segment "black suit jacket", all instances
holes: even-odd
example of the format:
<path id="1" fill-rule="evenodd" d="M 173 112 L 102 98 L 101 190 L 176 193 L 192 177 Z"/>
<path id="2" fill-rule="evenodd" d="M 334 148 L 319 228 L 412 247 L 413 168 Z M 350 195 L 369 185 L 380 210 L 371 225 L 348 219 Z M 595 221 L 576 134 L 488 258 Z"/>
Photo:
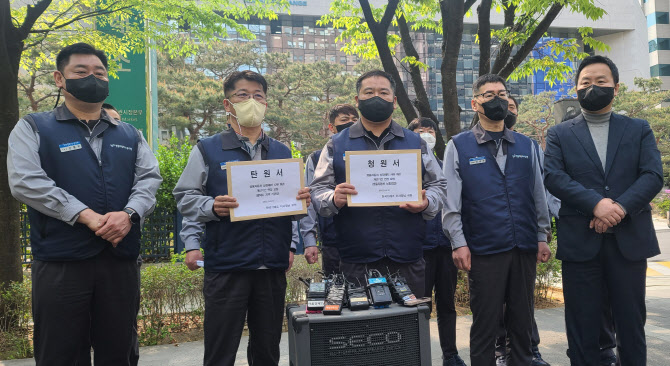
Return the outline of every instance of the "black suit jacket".
<path id="1" fill-rule="evenodd" d="M 558 242 L 557 259 L 579 262 L 593 259 L 600 250 L 602 235 L 589 228 L 595 206 L 603 198 L 612 198 L 625 208 L 627 215 L 614 229 L 618 245 L 624 257 L 632 261 L 645 259 L 660 253 L 652 221 L 650 202 L 663 186 L 661 157 L 652 130 L 645 120 L 631 118 L 613 113 L 610 120 L 606 162 L 604 170 L 586 122 L 582 115 L 553 127 L 548 132 L 545 155 L 545 185 L 549 192 L 561 200 L 557 232 Z"/>

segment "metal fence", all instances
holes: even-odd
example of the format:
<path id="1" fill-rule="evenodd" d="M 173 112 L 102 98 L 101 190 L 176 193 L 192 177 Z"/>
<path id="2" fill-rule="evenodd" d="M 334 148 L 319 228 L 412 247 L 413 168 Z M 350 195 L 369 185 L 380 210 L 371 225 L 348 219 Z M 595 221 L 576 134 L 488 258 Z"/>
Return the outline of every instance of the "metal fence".
<path id="1" fill-rule="evenodd" d="M 179 252 L 183 249 L 183 245 L 179 239 L 179 231 L 181 228 L 181 215 L 176 211 L 156 208 L 154 212 L 145 219 L 142 232 L 142 236 L 140 252 L 143 259 L 157 260 L 168 259 L 173 251 Z M 30 246 L 30 226 L 26 206 L 22 205 L 20 216 L 20 234 L 22 262 L 26 265 L 32 261 Z"/>

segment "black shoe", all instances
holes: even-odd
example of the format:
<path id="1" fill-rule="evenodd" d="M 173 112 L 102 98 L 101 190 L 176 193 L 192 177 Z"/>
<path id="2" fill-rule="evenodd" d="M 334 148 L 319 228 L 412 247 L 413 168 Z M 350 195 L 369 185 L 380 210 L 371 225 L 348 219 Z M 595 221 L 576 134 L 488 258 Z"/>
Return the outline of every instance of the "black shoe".
<path id="1" fill-rule="evenodd" d="M 507 362 L 509 357 L 506 355 L 499 355 L 501 356 L 496 356 L 496 366 L 507 366 Z"/>
<path id="2" fill-rule="evenodd" d="M 535 352 L 533 355 L 533 359 L 531 365 L 534 366 L 550 366 L 550 364 L 543 360 L 540 353 L 539 352 Z"/>
<path id="3" fill-rule="evenodd" d="M 612 356 L 600 360 L 600 366 L 615 366 L 617 362 L 617 358 L 616 355 L 612 355 Z"/>
<path id="4" fill-rule="evenodd" d="M 454 355 L 448 359 L 444 359 L 443 362 L 443 366 L 467 366 L 463 360 L 462 360 L 458 354 Z"/>

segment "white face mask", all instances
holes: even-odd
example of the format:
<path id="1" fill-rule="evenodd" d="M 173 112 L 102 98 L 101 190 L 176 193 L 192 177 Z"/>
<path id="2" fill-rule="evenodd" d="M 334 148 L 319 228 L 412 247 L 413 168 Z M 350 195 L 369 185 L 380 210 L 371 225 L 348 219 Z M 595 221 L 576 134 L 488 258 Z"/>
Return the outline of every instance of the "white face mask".
<path id="1" fill-rule="evenodd" d="M 264 104 L 259 102 L 252 98 L 239 103 L 231 103 L 237 114 L 237 116 L 230 112 L 226 113 L 235 117 L 239 126 L 250 127 L 259 127 L 263 121 L 267 106 Z"/>
<path id="2" fill-rule="evenodd" d="M 436 142 L 436 138 L 432 134 L 423 132 L 425 133 L 421 133 L 420 136 L 426 143 L 429 149 L 432 151 L 435 146 Z"/>

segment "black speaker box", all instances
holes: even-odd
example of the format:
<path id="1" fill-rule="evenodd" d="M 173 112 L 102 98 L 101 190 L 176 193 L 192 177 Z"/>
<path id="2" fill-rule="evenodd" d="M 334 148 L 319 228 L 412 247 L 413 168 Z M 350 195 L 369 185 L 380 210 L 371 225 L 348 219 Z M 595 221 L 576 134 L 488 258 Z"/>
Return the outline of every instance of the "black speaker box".
<path id="1" fill-rule="evenodd" d="M 393 304 L 390 308 L 359 311 L 342 310 L 342 315 L 305 314 L 305 306 L 287 305 L 290 366 L 431 366 L 429 321 L 430 313 L 428 306 L 406 307 Z"/>

